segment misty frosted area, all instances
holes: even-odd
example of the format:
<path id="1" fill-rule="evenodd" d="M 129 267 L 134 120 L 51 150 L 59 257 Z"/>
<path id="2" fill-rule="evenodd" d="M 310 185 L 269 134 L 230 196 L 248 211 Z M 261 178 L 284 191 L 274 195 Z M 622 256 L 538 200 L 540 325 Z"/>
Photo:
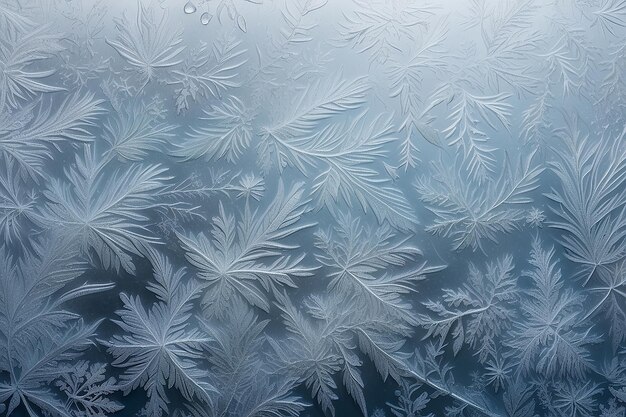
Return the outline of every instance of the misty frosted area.
<path id="1" fill-rule="evenodd" d="M 626 417 L 626 0 L 132 0 L 0 0 L 0 416 L 25 417 L 587 417 Z"/>

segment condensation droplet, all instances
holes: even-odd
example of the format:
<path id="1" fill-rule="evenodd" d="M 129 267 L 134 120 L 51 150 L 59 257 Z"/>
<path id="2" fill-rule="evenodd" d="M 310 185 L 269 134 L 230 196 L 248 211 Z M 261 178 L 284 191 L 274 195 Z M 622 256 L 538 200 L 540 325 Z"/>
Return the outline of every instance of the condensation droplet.
<path id="1" fill-rule="evenodd" d="M 194 13 L 197 9 L 195 5 L 190 1 L 189 1 L 185 4 L 184 8 L 184 12 L 187 14 L 191 14 Z"/>
<path id="2" fill-rule="evenodd" d="M 200 20 L 203 25 L 207 25 L 210 21 L 212 16 L 207 12 L 204 12 L 201 16 Z"/>

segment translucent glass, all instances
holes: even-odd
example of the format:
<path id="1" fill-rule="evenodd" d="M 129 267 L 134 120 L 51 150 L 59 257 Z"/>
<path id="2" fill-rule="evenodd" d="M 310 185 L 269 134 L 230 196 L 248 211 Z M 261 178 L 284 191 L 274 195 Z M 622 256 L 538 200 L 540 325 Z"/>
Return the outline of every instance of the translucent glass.
<path id="1" fill-rule="evenodd" d="M 290 417 L 355 416 L 376 417 L 459 416 L 547 417 L 626 417 L 626 0 L 139 0 L 0 0 L 0 415 L 23 417 Z"/>

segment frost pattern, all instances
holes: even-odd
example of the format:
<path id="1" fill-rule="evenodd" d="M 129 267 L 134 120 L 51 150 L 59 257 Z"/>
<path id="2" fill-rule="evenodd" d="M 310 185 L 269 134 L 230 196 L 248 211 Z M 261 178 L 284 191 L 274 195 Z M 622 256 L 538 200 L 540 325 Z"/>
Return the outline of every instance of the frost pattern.
<path id="1" fill-rule="evenodd" d="M 137 0 L 133 2 L 94 0 L 0 0 L 0 415 L 14 417 L 320 417 L 324 416 L 405 417 L 625 417 L 626 409 L 626 0 L 489 0 L 416 2 L 407 0 Z"/>

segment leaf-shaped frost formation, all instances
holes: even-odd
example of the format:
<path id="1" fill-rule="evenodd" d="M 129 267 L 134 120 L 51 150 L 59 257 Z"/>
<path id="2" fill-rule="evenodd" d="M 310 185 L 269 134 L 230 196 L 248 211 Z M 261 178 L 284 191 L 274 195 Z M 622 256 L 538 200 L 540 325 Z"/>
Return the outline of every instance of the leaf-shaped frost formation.
<path id="1" fill-rule="evenodd" d="M 0 113 L 0 127 L 0 152 L 16 162 L 20 168 L 32 176 L 41 175 L 44 161 L 54 157 L 53 149 L 59 150 L 65 140 L 71 143 L 90 141 L 93 137 L 87 128 L 95 124 L 97 117 L 103 110 L 101 106 L 102 100 L 94 99 L 94 93 L 74 93 L 60 103 L 47 102 L 42 99 L 38 105 L 34 103 L 23 107 L 14 114 L 6 113 Z"/>
<path id="2" fill-rule="evenodd" d="M 299 224 L 300 217 L 307 211 L 304 195 L 303 184 L 296 184 L 287 192 L 280 182 L 276 197 L 263 213 L 253 212 L 247 204 L 240 222 L 236 222 L 235 216 L 226 212 L 224 206 L 220 204 L 219 215 L 213 218 L 212 239 L 205 234 L 192 235 L 178 234 L 187 259 L 198 271 L 198 276 L 207 282 L 203 302 L 210 314 L 222 314 L 233 296 L 241 297 L 250 304 L 269 312 L 270 305 L 266 293 L 275 291 L 278 286 L 296 287 L 293 277 L 309 277 L 315 268 L 301 266 L 303 254 L 293 258 L 286 253 L 300 246 L 283 242 L 283 239 L 313 225 L 309 224 Z"/>
<path id="3" fill-rule="evenodd" d="M 545 250 L 540 239 L 534 239 L 530 261 L 531 269 L 525 273 L 532 283 L 532 287 L 523 300 L 522 309 L 524 320 L 519 321 L 510 344 L 515 348 L 522 372 L 526 375 L 531 372 L 547 376 L 571 376 L 582 379 L 588 371 L 593 369 L 586 345 L 597 343 L 600 339 L 592 333 L 590 328 L 581 327 L 581 312 L 582 296 L 565 287 L 553 247 Z"/>
<path id="4" fill-rule="evenodd" d="M 65 392 L 74 411 L 77 414 L 89 417 L 103 417 L 107 415 L 121 410 L 124 408 L 120 403 L 109 398 L 109 395 L 118 390 L 116 380 L 112 377 L 106 378 L 106 374 L 107 365 L 103 363 L 92 363 L 82 360 L 62 372 L 60 380 L 55 383 L 60 389 Z"/>
<path id="5" fill-rule="evenodd" d="M 622 0 L 606 0 L 602 8 L 593 12 L 595 19 L 594 24 L 600 25 L 603 31 L 614 36 L 619 36 L 619 29 L 626 27 L 626 1 Z"/>
<path id="6" fill-rule="evenodd" d="M 0 372 L 0 403 L 9 400 L 7 411 L 9 415 L 21 404 L 30 417 L 39 417 L 42 412 L 65 417 L 74 417 L 69 405 L 54 389 L 52 381 L 59 377 L 59 370 L 73 363 L 83 350 L 93 344 L 92 340 L 99 322 L 87 325 L 78 314 L 62 309 L 63 304 L 76 298 L 110 289 L 112 285 L 92 283 L 74 287 L 71 283 L 86 270 L 87 264 L 75 259 L 76 248 L 74 242 L 53 237 L 43 241 L 31 243 L 32 249 L 25 252 L 22 259 L 16 260 L 10 256 L 4 248 L 0 248 Z"/>
<path id="7" fill-rule="evenodd" d="M 288 135 L 284 137 L 270 130 L 266 131 L 263 135 L 259 150 L 265 163 L 275 161 L 279 167 L 293 166 L 307 176 L 311 172 L 319 172 L 314 181 L 314 191 L 325 206 L 334 212 L 338 202 L 342 201 L 352 208 L 355 202 L 366 212 L 370 210 L 374 213 L 380 222 L 387 219 L 392 225 L 409 230 L 418 222 L 414 211 L 399 188 L 390 185 L 390 180 L 381 177 L 378 172 L 368 166 L 387 156 L 384 145 L 395 140 L 391 118 L 379 116 L 368 122 L 366 113 L 362 113 L 350 122 L 332 124 L 308 135 Z"/>
<path id="8" fill-rule="evenodd" d="M 147 244 L 158 243 L 158 239 L 152 235 L 146 226 L 149 219 L 144 211 L 153 206 L 155 193 L 164 187 L 165 183 L 169 178 L 165 176 L 166 169 L 156 165 L 136 165 L 108 171 L 109 165 L 101 163 L 95 153 L 90 147 L 86 147 L 82 157 L 77 155 L 75 164 L 65 170 L 66 180 L 53 179 L 44 193 L 48 201 L 37 216 L 37 221 L 46 227 L 81 242 L 84 251 L 94 250 L 105 268 L 113 268 L 117 271 L 121 267 L 132 274 L 136 271 L 131 255 L 140 255 L 141 251 Z"/>
<path id="9" fill-rule="evenodd" d="M 198 51 L 194 51 L 184 62 L 181 69 L 172 71 L 175 80 L 170 83 L 176 85 L 176 108 L 179 113 L 190 108 L 189 100 L 198 101 L 200 96 L 206 98 L 221 98 L 223 93 L 232 88 L 239 87 L 242 83 L 238 80 L 240 68 L 247 62 L 245 58 L 246 49 L 240 48 L 241 42 L 235 39 L 228 38 L 215 42 L 211 47 L 203 41 L 201 47 Z"/>
<path id="10" fill-rule="evenodd" d="M 533 201 L 528 194 L 537 188 L 541 168 L 533 165 L 533 154 L 525 158 L 521 157 L 519 163 L 512 167 L 508 159 L 498 181 L 481 185 L 481 180 L 471 176 L 458 161 L 456 166 L 446 166 L 443 161 L 433 164 L 435 175 L 430 178 L 422 177 L 418 179 L 416 187 L 421 199 L 436 216 L 435 222 L 427 227 L 429 232 L 454 239 L 453 247 L 456 251 L 468 247 L 474 250 L 482 248 L 482 240 L 487 239 L 497 242 L 498 234 L 511 232 L 525 223 L 526 211 L 518 208 Z"/>
<path id="11" fill-rule="evenodd" d="M 445 125 L 441 131 L 450 144 L 455 146 L 463 152 L 464 160 L 471 174 L 480 178 L 484 178 L 495 169 L 497 160 L 494 152 L 498 149 L 489 143 L 489 129 L 496 132 L 499 126 L 507 131 L 510 129 L 511 106 L 507 101 L 512 95 L 505 93 L 500 93 L 489 95 L 481 95 L 469 92 L 465 89 L 452 84 L 445 84 L 433 93 L 430 104 L 426 108 L 425 113 L 442 102 L 447 102 L 450 112 Z"/>
<path id="12" fill-rule="evenodd" d="M 327 291 L 335 291 L 345 294 L 353 293 L 360 294 L 371 302 L 380 304 L 381 308 L 392 316 L 405 320 L 410 324 L 415 325 L 417 321 L 406 295 L 416 291 L 415 283 L 426 278 L 426 274 L 433 273 L 442 270 L 444 266 L 426 266 L 426 262 L 417 263 L 417 258 L 423 254 L 419 249 L 407 243 L 410 238 L 396 239 L 389 226 L 385 225 L 375 228 L 362 226 L 359 220 L 348 215 L 339 217 L 340 226 L 328 231 L 317 232 L 316 246 L 323 251 L 317 258 L 321 263 L 329 268 L 331 281 Z"/>
<path id="13" fill-rule="evenodd" d="M 36 194 L 34 190 L 29 190 L 19 174 L 19 172 L 12 160 L 3 161 L 0 159 L 1 163 L 5 165 L 0 168 L 0 234 L 3 238 L 6 245 L 28 245 L 29 241 L 26 235 L 26 231 L 33 230 L 34 226 L 33 222 L 37 200 Z"/>
<path id="14" fill-rule="evenodd" d="M 570 119 L 566 128 L 558 131 L 562 146 L 555 150 L 557 158 L 552 164 L 552 170 L 557 176 L 560 183 L 560 189 L 556 189 L 545 195 L 555 203 L 551 208 L 561 220 L 550 223 L 552 227 L 562 230 L 563 234 L 560 241 L 565 248 L 567 258 L 583 267 L 579 271 L 587 284 L 598 268 L 605 268 L 626 256 L 626 194 L 623 189 L 626 182 L 626 155 L 622 149 L 626 131 L 616 138 L 602 138 L 598 140 L 592 140 L 577 119 Z"/>
<path id="15" fill-rule="evenodd" d="M 216 324 L 204 323 L 207 331 L 214 340 L 211 344 L 211 358 L 212 370 L 219 393 L 214 406 L 210 408 L 194 405 L 192 409 L 194 417 L 204 417 L 215 416 L 224 417 L 232 415 L 254 417 L 274 416 L 289 417 L 297 417 L 307 404 L 292 392 L 297 384 L 293 378 L 273 374 L 272 368 L 267 365 L 268 357 L 265 353 L 267 340 L 266 327 L 269 320 L 259 321 L 257 315 L 242 301 L 231 303 L 227 310 L 226 319 Z"/>
<path id="16" fill-rule="evenodd" d="M 351 81 L 347 81 L 339 74 L 328 81 L 319 81 L 307 87 L 293 107 L 292 111 L 282 120 L 264 129 L 262 135 L 280 138 L 309 136 L 319 123 L 339 113 L 361 107 L 364 103 L 369 86 L 364 77 L 360 77 Z"/>
<path id="17" fill-rule="evenodd" d="M 435 316 L 422 315 L 419 323 L 428 329 L 427 337 L 433 335 L 440 336 L 444 341 L 451 332 L 453 340 L 453 349 L 455 356 L 465 342 L 477 351 L 481 362 L 485 361 L 490 353 L 494 352 L 497 340 L 501 333 L 510 326 L 513 315 L 513 303 L 516 298 L 517 277 L 513 273 L 513 259 L 510 255 L 502 258 L 493 263 L 488 264 L 484 273 L 474 266 L 470 264 L 469 279 L 460 289 L 444 289 L 443 301 L 428 301 L 423 303 Z"/>
<path id="18" fill-rule="evenodd" d="M 415 40 L 420 31 L 420 27 L 426 26 L 427 18 L 430 14 L 428 8 L 423 5 L 413 4 L 403 4 L 402 7 L 383 1 L 376 1 L 354 0 L 356 7 L 354 11 L 348 15 L 344 14 L 344 20 L 341 24 L 340 35 L 340 43 L 349 44 L 360 53 L 369 53 L 372 61 L 384 63 L 393 52 L 400 51 L 403 39 Z"/>
<path id="19" fill-rule="evenodd" d="M 284 322 L 289 334 L 287 339 L 280 342 L 270 340 L 277 357 L 280 368 L 289 375 L 295 377 L 309 389 L 324 411 L 334 415 L 336 410 L 332 402 L 339 399 L 335 375 L 341 373 L 343 383 L 347 391 L 357 404 L 364 415 L 368 415 L 364 391 L 364 381 L 360 369 L 363 364 L 358 352 L 368 356 L 375 366 L 384 381 L 390 377 L 399 383 L 405 371 L 405 361 L 408 357 L 401 349 L 404 344 L 404 338 L 411 332 L 404 319 L 399 319 L 384 308 L 349 292 L 331 292 L 322 297 L 312 296 L 305 304 L 312 320 L 299 311 L 285 294 L 277 294 L 277 306 L 281 309 Z"/>
<path id="20" fill-rule="evenodd" d="M 126 395 L 140 386 L 147 390 L 148 402 L 145 408 L 148 415 L 159 417 L 167 414 L 169 400 L 165 389 L 174 387 L 188 401 L 196 399 L 211 404 L 210 393 L 216 390 L 208 380 L 208 376 L 199 364 L 205 356 L 203 352 L 207 344 L 212 339 L 193 325 L 193 302 L 200 294 L 198 284 L 190 280 L 184 281 L 185 271 L 176 271 L 165 257 L 151 250 L 151 256 L 157 283 L 151 285 L 151 290 L 156 293 L 160 301 L 146 308 L 139 297 L 129 296 L 123 293 L 120 296 L 125 308 L 116 312 L 120 319 L 114 321 L 125 333 L 121 335 L 116 335 L 102 343 L 108 347 L 108 352 L 115 357 L 111 365 L 125 369 L 118 383 Z"/>
<path id="21" fill-rule="evenodd" d="M 205 110 L 205 117 L 201 118 L 201 126 L 192 128 L 182 143 L 173 151 L 173 155 L 188 160 L 203 158 L 210 160 L 217 160 L 225 157 L 228 162 L 236 162 L 250 145 L 253 133 L 252 120 L 253 116 L 243 102 L 236 97 L 230 96 L 222 101 L 219 105 L 212 106 L 210 110 Z"/>
<path id="22" fill-rule="evenodd" d="M 183 62 L 179 56 L 185 47 L 180 45 L 182 41 L 182 30 L 170 30 L 166 14 L 162 13 L 159 20 L 156 15 L 155 8 L 144 6 L 142 2 L 138 2 L 137 16 L 134 22 L 129 21 L 127 17 L 115 20 L 118 34 L 115 40 L 107 40 L 108 44 L 118 52 L 134 70 L 138 72 L 143 81 L 143 87 L 154 78 L 156 71 L 170 68 Z"/>
<path id="23" fill-rule="evenodd" d="M 175 125 L 169 124 L 154 118 L 147 110 L 147 106 L 142 103 L 136 102 L 123 108 L 107 121 L 104 126 L 105 130 L 104 139 L 110 146 L 107 154 L 116 155 L 121 161 L 141 161 L 151 152 L 157 152 L 161 150 L 161 146 L 169 141 L 174 135 Z"/>
<path id="24" fill-rule="evenodd" d="M 46 84 L 45 80 L 55 73 L 55 69 L 42 70 L 37 68 L 36 63 L 49 59 L 64 49 L 60 44 L 60 36 L 49 32 L 49 27 L 41 27 L 36 29 L 30 28 L 25 33 L 21 30 L 7 30 L 0 41 L 0 66 L 2 70 L 0 74 L 0 112 L 10 108 L 19 108 L 20 101 L 34 97 L 39 93 L 59 91 L 64 89 Z"/>

